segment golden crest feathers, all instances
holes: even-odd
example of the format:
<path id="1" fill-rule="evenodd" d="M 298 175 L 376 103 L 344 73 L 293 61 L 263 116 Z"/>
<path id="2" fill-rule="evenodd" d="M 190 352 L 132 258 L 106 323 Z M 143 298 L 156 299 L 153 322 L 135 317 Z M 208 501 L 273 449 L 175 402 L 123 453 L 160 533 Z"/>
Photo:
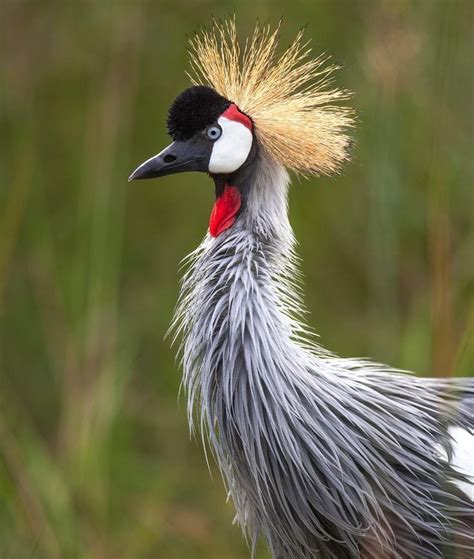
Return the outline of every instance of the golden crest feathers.
<path id="1" fill-rule="evenodd" d="M 327 65 L 327 57 L 310 58 L 311 51 L 300 30 L 291 46 L 277 55 L 279 24 L 273 31 L 269 25 L 261 26 L 257 24 L 252 36 L 245 41 L 243 48 L 239 44 L 234 18 L 222 23 L 214 21 L 211 30 L 204 29 L 190 40 L 191 71 L 189 75 L 194 85 L 208 85 L 235 104 L 253 120 L 258 139 L 267 153 L 282 165 L 302 175 L 328 175 L 338 171 L 345 160 L 349 159 L 348 150 L 351 141 L 347 131 L 354 125 L 353 112 L 350 108 L 333 104 L 349 98 L 350 94 L 346 91 L 332 86 L 332 75 L 338 66 Z"/>

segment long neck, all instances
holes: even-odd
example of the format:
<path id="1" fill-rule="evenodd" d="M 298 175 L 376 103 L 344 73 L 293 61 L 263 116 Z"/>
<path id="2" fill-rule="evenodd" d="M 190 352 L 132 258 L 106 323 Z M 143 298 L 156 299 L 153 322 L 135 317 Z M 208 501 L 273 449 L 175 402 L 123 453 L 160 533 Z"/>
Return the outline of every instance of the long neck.
<path id="1" fill-rule="evenodd" d="M 234 238 L 236 231 L 240 232 L 245 231 L 263 241 L 270 244 L 275 250 L 279 249 L 283 256 L 288 248 L 292 249 L 294 245 L 293 233 L 288 218 L 287 196 L 289 181 L 289 176 L 285 169 L 260 152 L 255 156 L 250 158 L 250 163 L 246 165 L 235 173 L 228 175 L 218 175 L 213 177 L 215 182 L 216 198 L 222 194 L 226 185 L 236 187 L 240 193 L 242 201 L 242 209 L 233 232 L 228 232 L 224 238 L 228 242 Z"/>
<path id="2" fill-rule="evenodd" d="M 287 199 L 289 180 L 288 174 L 284 168 L 276 164 L 265 156 L 261 156 L 256 160 L 250 173 L 243 177 L 242 186 L 244 199 L 244 206 L 241 218 L 240 227 L 255 235 L 259 240 L 264 241 L 284 255 L 288 249 L 292 250 L 294 246 L 294 239 L 288 216 L 288 204 Z M 230 178 L 238 181 L 242 180 L 239 176 Z"/>
<path id="3" fill-rule="evenodd" d="M 295 275 L 294 238 L 287 216 L 287 199 L 288 175 L 284 169 L 273 164 L 263 157 L 259 157 L 240 185 L 244 200 L 241 213 L 233 226 L 215 239 L 207 235 L 196 251 L 190 255 L 191 265 L 183 281 L 180 299 L 174 323 L 178 331 L 184 333 L 182 350 L 184 375 L 183 380 L 189 399 L 189 418 L 192 423 L 192 406 L 198 400 L 202 402 L 201 410 L 211 424 L 214 420 L 214 405 L 231 405 L 238 376 L 264 374 L 271 360 L 279 365 L 294 358 L 301 348 L 294 343 L 301 333 L 301 327 L 293 317 L 301 312 L 293 283 Z M 224 404 L 215 397 L 221 388 Z M 234 182 L 240 177 L 230 177 Z"/>

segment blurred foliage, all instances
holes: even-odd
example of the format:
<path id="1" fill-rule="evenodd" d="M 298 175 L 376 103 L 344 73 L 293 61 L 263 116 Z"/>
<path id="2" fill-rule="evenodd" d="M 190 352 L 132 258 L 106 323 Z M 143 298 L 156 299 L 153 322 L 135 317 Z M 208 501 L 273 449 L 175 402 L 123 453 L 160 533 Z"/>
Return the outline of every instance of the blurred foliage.
<path id="1" fill-rule="evenodd" d="M 321 334 L 321 343 L 343 355 L 365 355 L 425 374 L 473 374 L 473 285 L 472 2 L 445 0 L 330 1 L 322 0 L 216 2 L 212 0 L 99 1 L 0 0 L 0 558 L 143 558 L 184 559 L 249 557 L 217 472 L 210 478 L 199 441 L 190 440 L 183 405 L 176 402 L 180 376 L 165 334 L 178 293 L 178 261 L 198 244 L 205 231 L 214 192 L 206 176 L 185 175 L 154 182 L 126 183 L 134 166 L 166 145 L 165 118 L 170 101 L 187 85 L 186 35 L 216 16 L 236 12 L 241 33 L 249 33 L 257 19 L 275 22 L 283 13 L 282 44 L 286 45 L 303 24 L 316 52 L 329 51 L 343 67 L 337 81 L 353 91 L 359 118 L 353 161 L 340 177 L 295 183 L 291 192 L 291 218 L 300 244 L 311 325 Z"/>

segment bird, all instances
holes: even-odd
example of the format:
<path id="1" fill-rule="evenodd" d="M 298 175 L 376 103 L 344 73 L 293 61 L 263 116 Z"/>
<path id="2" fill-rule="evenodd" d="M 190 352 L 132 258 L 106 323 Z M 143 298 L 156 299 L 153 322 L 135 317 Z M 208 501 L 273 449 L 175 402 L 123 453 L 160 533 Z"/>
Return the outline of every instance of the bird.
<path id="1" fill-rule="evenodd" d="M 314 57 L 302 29 L 287 49 L 279 49 L 280 25 L 258 24 L 246 40 L 240 42 L 234 17 L 197 31 L 189 40 L 191 84 L 171 103 L 166 126 L 173 143 L 138 167 L 129 180 L 159 177 L 189 171 L 207 173 L 214 183 L 215 199 L 204 240 L 185 260 L 186 268 L 171 329 L 179 350 L 190 430 L 199 432 L 216 460 L 252 557 L 260 540 L 265 541 L 272 559 L 353 559 L 357 558 L 432 559 L 447 557 L 474 557 L 474 457 L 474 378 L 425 378 L 365 359 L 340 357 L 320 346 L 307 323 L 294 235 L 288 216 L 288 193 L 291 171 L 299 178 L 336 175 L 351 156 L 351 132 L 357 119 L 348 102 L 352 94 L 334 85 L 335 66 L 326 55 Z"/>

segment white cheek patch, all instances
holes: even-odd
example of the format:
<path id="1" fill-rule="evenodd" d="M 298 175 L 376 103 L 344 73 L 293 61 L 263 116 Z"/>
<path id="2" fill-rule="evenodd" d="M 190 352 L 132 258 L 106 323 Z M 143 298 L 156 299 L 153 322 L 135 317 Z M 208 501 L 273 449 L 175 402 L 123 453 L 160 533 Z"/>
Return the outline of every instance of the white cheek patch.
<path id="1" fill-rule="evenodd" d="M 209 172 L 215 174 L 227 174 L 236 171 L 246 160 L 251 150 L 253 138 L 252 133 L 246 126 L 236 121 L 220 116 L 218 122 L 222 129 L 222 135 L 214 144 L 209 163 Z"/>

